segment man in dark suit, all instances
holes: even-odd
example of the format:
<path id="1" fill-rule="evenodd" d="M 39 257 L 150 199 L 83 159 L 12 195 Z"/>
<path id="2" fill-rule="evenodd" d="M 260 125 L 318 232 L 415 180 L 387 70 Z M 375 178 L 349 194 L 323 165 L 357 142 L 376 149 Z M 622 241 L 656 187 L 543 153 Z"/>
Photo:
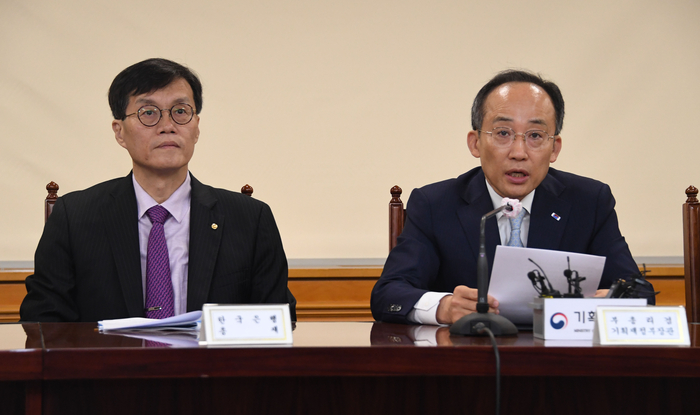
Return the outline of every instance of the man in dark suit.
<path id="1" fill-rule="evenodd" d="M 512 70 L 500 73 L 479 91 L 472 106 L 472 130 L 468 135 L 468 146 L 473 156 L 481 159 L 481 167 L 473 169 L 457 178 L 415 189 L 409 199 L 404 230 L 387 260 L 381 277 L 373 289 L 371 300 L 372 314 L 377 321 L 434 324 L 451 324 L 463 316 L 477 310 L 476 265 L 479 248 L 480 218 L 500 205 L 503 197 L 522 201 L 524 213 L 516 226 L 503 214 L 487 223 L 486 236 L 487 256 L 491 265 L 497 244 L 585 253 L 607 257 L 597 296 L 604 296 L 614 279 L 639 275 L 637 266 L 619 229 L 610 188 L 603 183 L 550 168 L 561 150 L 562 140 L 559 135 L 563 125 L 564 101 L 557 85 L 529 72 Z M 489 295 L 490 312 L 498 312 L 498 301 Z"/>
<path id="2" fill-rule="evenodd" d="M 85 321 L 144 316 L 161 311 L 161 306 L 147 307 L 151 293 L 151 252 L 151 230 L 157 229 L 149 212 L 153 208 L 166 210 L 166 219 L 160 226 L 166 251 L 165 266 L 166 283 L 156 290 L 166 290 L 170 312 L 162 317 L 200 309 L 204 303 L 288 303 L 294 320 L 296 302 L 287 287 L 287 263 L 280 236 L 270 209 L 266 204 L 247 196 L 202 184 L 189 173 L 188 165 L 199 137 L 199 116 L 202 106 L 202 88 L 199 79 L 185 66 L 163 59 L 150 59 L 131 66 L 120 73 L 110 87 L 109 100 L 114 118 L 112 125 L 117 142 L 129 152 L 133 162 L 133 171 L 126 177 L 105 182 L 85 190 L 68 194 L 58 199 L 46 225 L 35 255 L 35 273 L 26 279 L 27 294 L 20 308 L 21 321 Z"/>

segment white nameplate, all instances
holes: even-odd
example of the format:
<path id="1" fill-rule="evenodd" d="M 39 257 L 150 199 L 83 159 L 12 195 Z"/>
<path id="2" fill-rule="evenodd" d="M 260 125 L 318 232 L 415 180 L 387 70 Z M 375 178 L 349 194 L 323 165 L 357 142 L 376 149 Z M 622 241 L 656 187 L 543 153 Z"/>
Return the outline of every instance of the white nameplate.
<path id="1" fill-rule="evenodd" d="M 535 298 L 531 304 L 534 310 L 533 315 L 533 337 L 549 340 L 584 340 L 593 341 L 596 311 L 597 306 L 646 306 L 646 299 L 616 298 Z"/>
<path id="2" fill-rule="evenodd" d="M 595 333 L 594 342 L 603 345 L 647 345 L 690 346 L 690 341 L 685 308 L 681 306 L 665 307 L 618 307 L 598 306 L 596 312 Z"/>
<path id="3" fill-rule="evenodd" d="M 204 346 L 249 345 L 255 344 L 260 345 L 279 345 L 292 344 L 292 326 L 288 304 L 237 305 L 204 304 L 202 311 L 202 322 L 199 345 Z"/>

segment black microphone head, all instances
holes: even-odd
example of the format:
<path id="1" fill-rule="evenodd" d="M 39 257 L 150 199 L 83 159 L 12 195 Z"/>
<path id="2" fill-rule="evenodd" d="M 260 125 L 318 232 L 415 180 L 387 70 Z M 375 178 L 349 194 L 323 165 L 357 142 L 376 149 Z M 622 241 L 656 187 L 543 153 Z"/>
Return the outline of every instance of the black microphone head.
<path id="1" fill-rule="evenodd" d="M 572 271 L 570 265 L 570 258 L 571 257 L 567 256 L 567 265 L 568 269 L 564 270 L 564 276 L 568 278 L 570 278 L 572 275 Z"/>

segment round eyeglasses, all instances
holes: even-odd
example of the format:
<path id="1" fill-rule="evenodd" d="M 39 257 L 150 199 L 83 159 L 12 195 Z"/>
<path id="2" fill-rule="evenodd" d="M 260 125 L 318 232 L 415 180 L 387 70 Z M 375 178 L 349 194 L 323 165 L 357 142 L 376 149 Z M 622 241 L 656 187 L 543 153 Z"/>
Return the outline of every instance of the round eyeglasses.
<path id="1" fill-rule="evenodd" d="M 125 116 L 128 117 L 137 114 L 138 119 L 144 126 L 151 127 L 157 125 L 161 118 L 164 111 L 168 111 L 172 120 L 177 124 L 182 125 L 188 124 L 192 120 L 194 113 L 194 109 L 188 104 L 183 103 L 179 104 L 176 104 L 169 109 L 161 109 L 154 105 L 147 105 L 140 108 L 137 112 Z"/>
<path id="2" fill-rule="evenodd" d="M 546 131 L 540 130 L 530 130 L 523 133 L 517 133 L 512 129 L 508 127 L 497 127 L 489 131 L 477 130 L 491 136 L 491 141 L 495 146 L 504 148 L 511 146 L 517 137 L 517 136 L 522 135 L 528 148 L 535 150 L 542 148 L 545 143 L 550 139 L 552 139 L 556 136 L 549 136 Z"/>

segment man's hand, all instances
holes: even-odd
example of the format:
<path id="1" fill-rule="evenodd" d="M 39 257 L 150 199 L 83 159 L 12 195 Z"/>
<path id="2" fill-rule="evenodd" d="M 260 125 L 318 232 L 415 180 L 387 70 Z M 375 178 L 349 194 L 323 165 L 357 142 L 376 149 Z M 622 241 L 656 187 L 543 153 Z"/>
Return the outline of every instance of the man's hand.
<path id="1" fill-rule="evenodd" d="M 594 297 L 604 297 L 608 294 L 609 290 L 610 289 L 598 289 L 595 294 Z"/>
<path id="2" fill-rule="evenodd" d="M 478 300 L 478 290 L 462 285 L 456 287 L 452 295 L 448 295 L 442 298 L 439 304 L 436 316 L 438 323 L 445 324 L 451 324 L 465 315 L 476 312 L 476 307 Z M 489 311 L 498 314 L 498 307 L 499 303 L 496 299 L 489 295 L 487 299 L 489 306 Z"/>

